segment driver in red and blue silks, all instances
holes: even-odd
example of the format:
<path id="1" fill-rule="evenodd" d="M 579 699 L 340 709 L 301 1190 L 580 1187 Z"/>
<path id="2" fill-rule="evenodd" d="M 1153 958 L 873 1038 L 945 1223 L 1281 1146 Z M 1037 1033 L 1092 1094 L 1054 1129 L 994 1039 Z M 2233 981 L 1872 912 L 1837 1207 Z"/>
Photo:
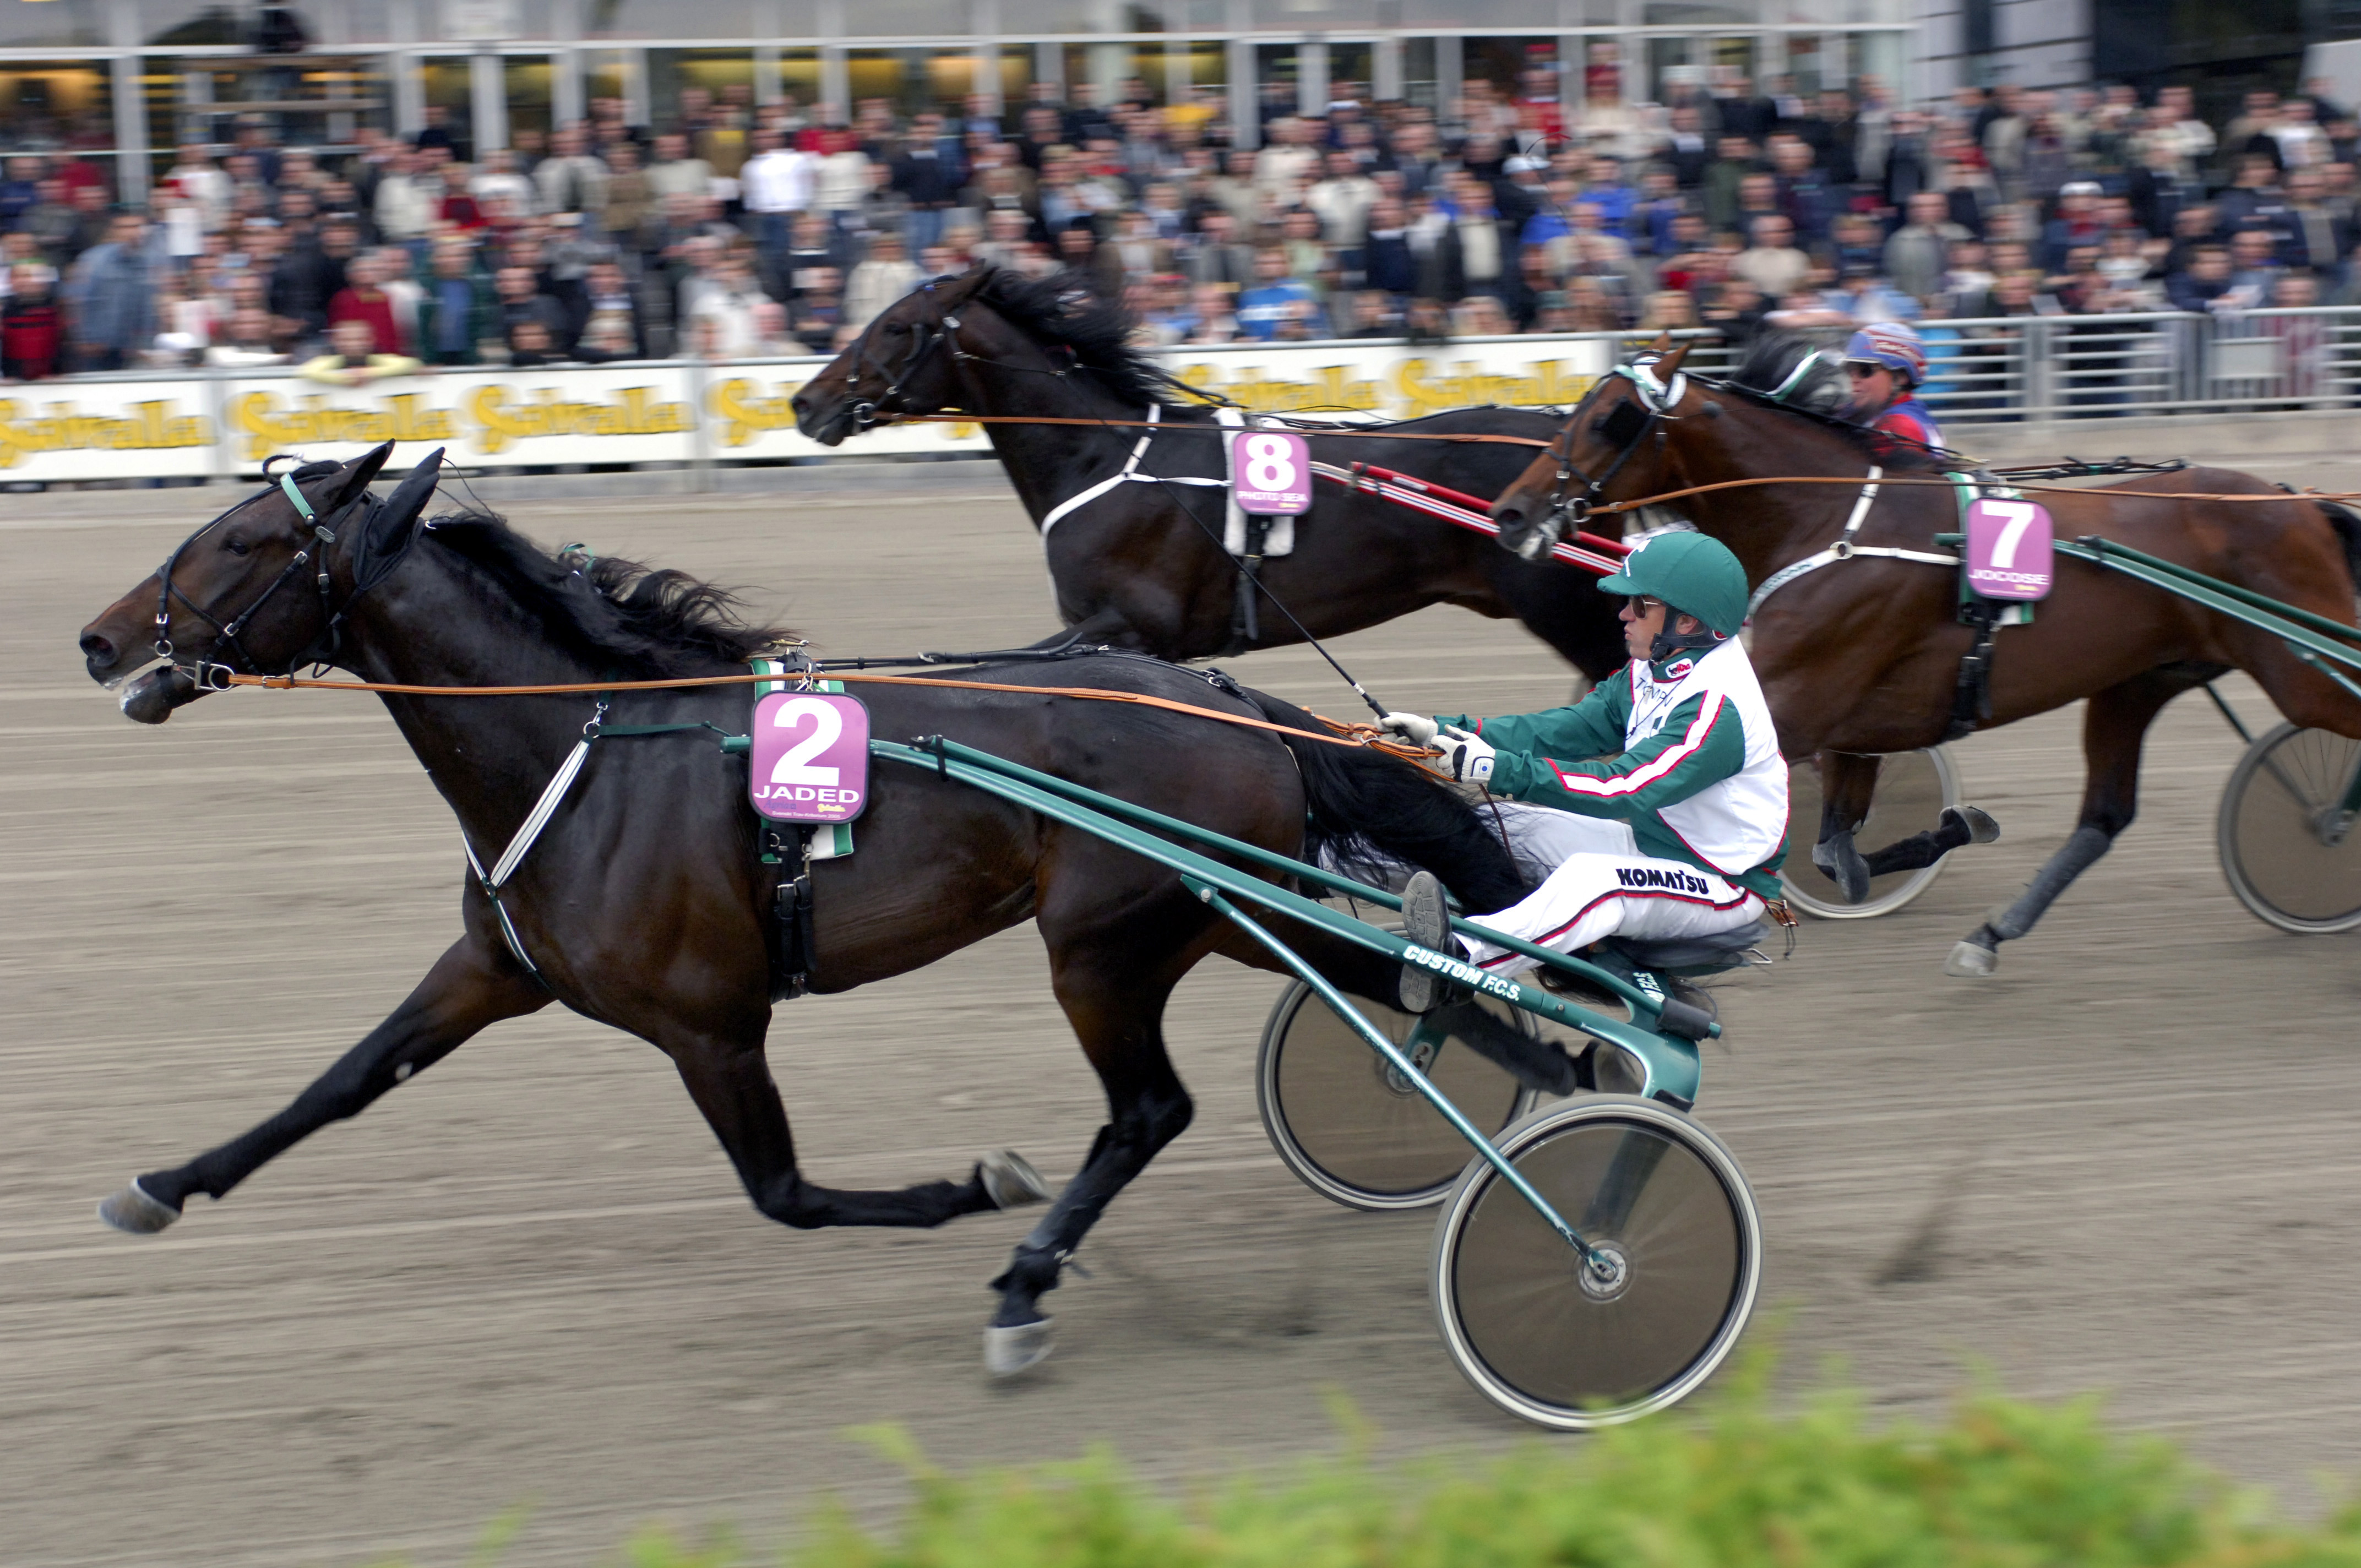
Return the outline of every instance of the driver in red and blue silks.
<path id="1" fill-rule="evenodd" d="M 1942 446 L 1941 430 L 1917 394 L 1927 380 L 1927 356 L 1916 331 L 1904 323 L 1874 323 L 1854 333 L 1848 345 L 1843 360 L 1852 381 L 1849 417 L 1858 424 L 1929 446 Z"/>

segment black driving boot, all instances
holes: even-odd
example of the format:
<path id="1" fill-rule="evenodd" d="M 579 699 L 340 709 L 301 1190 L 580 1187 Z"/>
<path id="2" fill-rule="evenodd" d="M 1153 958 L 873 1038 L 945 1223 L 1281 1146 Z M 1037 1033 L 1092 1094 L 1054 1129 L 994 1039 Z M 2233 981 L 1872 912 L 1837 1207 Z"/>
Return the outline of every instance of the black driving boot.
<path id="1" fill-rule="evenodd" d="M 1461 950 L 1452 936 L 1444 889 L 1433 873 L 1422 870 L 1411 876 L 1404 888 L 1401 909 L 1405 937 L 1412 944 L 1449 958 L 1460 958 Z M 1412 963 L 1403 963 L 1398 988 L 1400 1006 L 1403 1012 L 1420 1015 L 1435 1010 L 1448 999 L 1451 983 L 1440 973 Z"/>

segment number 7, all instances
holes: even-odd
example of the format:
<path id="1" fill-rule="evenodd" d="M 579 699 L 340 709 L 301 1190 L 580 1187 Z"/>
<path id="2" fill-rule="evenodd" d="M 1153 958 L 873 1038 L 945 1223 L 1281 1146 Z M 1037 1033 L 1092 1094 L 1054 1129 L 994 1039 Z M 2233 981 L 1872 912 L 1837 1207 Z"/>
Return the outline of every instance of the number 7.
<path id="1" fill-rule="evenodd" d="M 2024 536 L 2037 514 L 2037 508 L 2030 503 L 1988 500 L 1982 502 L 1987 510 L 2003 518 L 2004 526 L 1992 552 L 1991 565 L 1997 569 L 2005 570 L 2014 568 L 2015 554 Z"/>

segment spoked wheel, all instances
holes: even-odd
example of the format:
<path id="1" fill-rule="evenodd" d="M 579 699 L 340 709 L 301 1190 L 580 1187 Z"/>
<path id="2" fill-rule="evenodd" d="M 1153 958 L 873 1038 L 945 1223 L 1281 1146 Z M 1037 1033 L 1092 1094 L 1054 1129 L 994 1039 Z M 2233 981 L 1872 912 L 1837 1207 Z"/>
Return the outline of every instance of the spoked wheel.
<path id="1" fill-rule="evenodd" d="M 1263 1033 L 1257 1069 L 1257 1104 L 1271 1144 L 1289 1168 L 1314 1190 L 1347 1207 L 1374 1211 L 1413 1209 L 1442 1201 L 1466 1165 L 1469 1145 L 1399 1073 L 1300 981 L 1284 991 Z M 1488 1060 L 1456 1042 L 1435 1043 L 1422 1036 L 1405 1047 L 1444 1094 L 1481 1130 L 1496 1133 L 1530 1111 L 1538 1095 Z M 1359 1000 L 1360 1013 L 1399 1046 L 1411 1040 L 1416 1016 Z M 1481 1004 L 1531 1032 L 1529 1014 L 1488 998 Z"/>
<path id="2" fill-rule="evenodd" d="M 1700 1385 L 1733 1349 L 1757 1299 L 1762 1256 L 1760 1219 L 1743 1174 L 1726 1147 L 1697 1124 L 1655 1102 L 1618 1095 L 1581 1099 L 1530 1116 L 1495 1141 L 1501 1153 L 1619 1272 L 1604 1281 L 1485 1160 L 1472 1160 L 1438 1219 L 1432 1285 L 1440 1328 L 1451 1356 L 1479 1391 L 1512 1414 L 1555 1430 L 1583 1430 L 1628 1420 L 1673 1404 Z"/>
<path id="3" fill-rule="evenodd" d="M 1824 804 L 1816 758 L 1791 765 L 1790 788 L 1791 844 L 1780 869 L 1783 886 L 1792 905 L 1826 919 L 1861 919 L 1884 915 L 1904 906 L 1923 893 L 1940 873 L 1944 861 L 1915 871 L 1893 872 L 1872 878 L 1868 896 L 1857 905 L 1841 903 L 1834 882 L 1811 861 Z M 1935 827 L 1944 807 L 1959 804 L 1959 781 L 1944 747 L 1883 756 L 1869 816 L 1854 835 L 1859 845 L 1876 848 Z"/>
<path id="4" fill-rule="evenodd" d="M 2220 855 L 2232 891 L 2251 912 L 2274 927 L 2299 934 L 2330 934 L 2361 927 L 2361 826 L 2343 818 L 2361 763 L 2361 743 L 2329 732 L 2282 724 L 2257 740 L 2234 770 L 2225 788 L 2216 828 Z"/>

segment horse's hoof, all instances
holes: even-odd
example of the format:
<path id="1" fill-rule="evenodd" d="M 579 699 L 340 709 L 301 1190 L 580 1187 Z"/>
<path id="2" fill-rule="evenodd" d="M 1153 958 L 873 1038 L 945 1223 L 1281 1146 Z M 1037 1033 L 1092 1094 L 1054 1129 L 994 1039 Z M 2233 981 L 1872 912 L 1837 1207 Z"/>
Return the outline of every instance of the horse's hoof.
<path id="1" fill-rule="evenodd" d="M 1048 1201 L 1051 1195 L 1044 1179 L 1025 1158 L 1013 1150 L 999 1150 L 987 1153 L 979 1162 L 978 1173 L 986 1195 L 997 1209 L 1007 1210 Z"/>
<path id="2" fill-rule="evenodd" d="M 1955 945 L 1945 963 L 1944 971 L 1947 976 L 1965 978 L 1989 977 L 1995 972 L 1997 965 L 1997 951 L 1963 939 Z"/>
<path id="3" fill-rule="evenodd" d="M 1813 864 L 1836 884 L 1841 901 L 1848 905 L 1859 905 L 1867 899 L 1870 890 L 1870 873 L 1865 858 L 1860 854 L 1848 836 L 1840 841 L 1828 840 L 1816 845 L 1812 853 Z"/>
<path id="4" fill-rule="evenodd" d="M 1969 835 L 1969 844 L 1984 845 L 1996 841 L 2001 836 L 2000 826 L 1990 814 L 1976 806 L 1963 805 L 1956 806 L 1947 806 L 1941 815 L 1946 818 L 1957 817 Z"/>
<path id="5" fill-rule="evenodd" d="M 181 1217 L 181 1211 L 170 1206 L 151 1196 L 136 1179 L 125 1189 L 103 1201 L 97 1207 L 98 1216 L 109 1226 L 130 1234 L 152 1234 L 159 1233 Z"/>
<path id="6" fill-rule="evenodd" d="M 987 1372 L 997 1378 L 1018 1375 L 1039 1364 L 1049 1354 L 1053 1342 L 1053 1319 L 1045 1317 L 1032 1322 L 1013 1327 L 987 1326 L 984 1332 L 984 1360 Z"/>

